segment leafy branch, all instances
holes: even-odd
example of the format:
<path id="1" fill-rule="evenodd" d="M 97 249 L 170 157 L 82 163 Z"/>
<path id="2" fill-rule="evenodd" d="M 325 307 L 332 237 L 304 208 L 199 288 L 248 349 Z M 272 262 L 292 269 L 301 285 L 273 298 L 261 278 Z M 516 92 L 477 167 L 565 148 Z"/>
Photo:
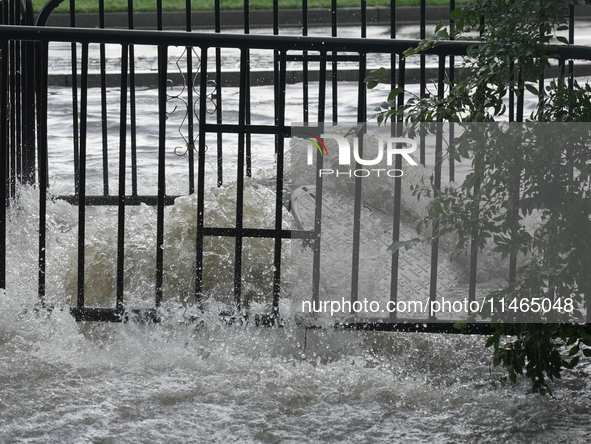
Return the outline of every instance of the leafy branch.
<path id="1" fill-rule="evenodd" d="M 559 33 L 568 29 L 565 13 L 570 5 L 570 0 L 476 0 L 450 14 L 450 25 L 438 24 L 433 38 L 406 52 L 406 57 L 419 54 L 447 39 L 475 41 L 463 59 L 459 77 L 453 82 L 445 80 L 445 95 L 413 96 L 399 107 L 396 99 L 405 91 L 396 87 L 376 109 L 378 122 L 404 119 L 414 132 L 420 122 L 457 122 L 461 131 L 446 155 L 458 162 L 471 162 L 471 171 L 461 184 L 447 186 L 437 190 L 424 184 L 413 188 L 416 198 L 425 195 L 431 199 L 426 216 L 419 221 L 419 230 L 428 225 L 438 226 L 435 235 L 457 233 L 457 250 L 470 252 L 474 242 L 479 251 L 489 246 L 502 257 L 512 257 L 514 271 L 504 286 L 486 296 L 495 300 L 546 298 L 554 302 L 571 301 L 576 308 L 591 300 L 591 276 L 587 266 L 591 261 L 591 125 L 572 125 L 572 122 L 591 122 L 591 86 L 579 84 L 560 69 L 557 77 L 541 90 L 538 86 L 555 57 L 555 46 L 569 44 Z M 582 356 L 591 357 L 591 335 L 582 327 L 573 326 L 571 320 L 583 317 L 578 308 L 550 323 L 504 322 L 492 316 L 496 331 L 485 344 L 493 349 L 493 364 L 505 367 L 509 381 L 515 382 L 520 374 L 530 379 L 534 393 L 551 393 L 550 382 L 561 376 L 562 370 L 575 368 Z M 527 91 L 539 100 L 527 123 L 518 125 L 498 122 L 507 119 L 509 94 L 522 95 Z M 388 82 L 388 71 L 382 68 L 369 75 L 366 81 L 369 89 Z M 413 243 L 401 244 L 392 248 L 410 247 Z"/>

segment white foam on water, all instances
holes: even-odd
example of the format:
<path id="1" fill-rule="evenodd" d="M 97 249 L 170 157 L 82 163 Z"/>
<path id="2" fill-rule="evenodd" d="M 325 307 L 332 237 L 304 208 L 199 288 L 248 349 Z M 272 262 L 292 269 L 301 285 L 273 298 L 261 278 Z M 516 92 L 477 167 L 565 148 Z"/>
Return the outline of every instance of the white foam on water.
<path id="1" fill-rule="evenodd" d="M 164 293 L 179 303 L 186 303 L 194 293 L 196 227 L 197 223 L 197 195 L 177 197 L 173 206 L 166 207 L 164 217 Z M 74 304 L 78 279 L 78 207 L 59 199 L 47 201 L 47 301 L 56 305 Z M 85 283 L 86 305 L 91 306 L 113 307 L 115 302 L 117 249 L 117 206 L 89 206 L 86 210 L 85 253 Z M 23 186 L 19 191 L 19 199 L 9 208 L 7 235 L 7 288 L 18 288 L 23 297 L 34 300 L 37 294 L 36 277 L 38 242 L 38 191 Z M 156 267 L 156 208 L 143 205 L 126 207 L 125 244 L 125 299 L 131 305 L 145 306 L 153 303 Z M 229 303 L 233 300 L 234 238 L 204 237 L 204 291 L 212 297 Z M 244 295 L 247 301 L 262 302 L 271 294 L 273 271 L 273 240 L 258 238 L 246 238 L 243 247 L 243 274 Z M 245 186 L 243 222 L 246 228 L 274 228 L 275 206 L 275 193 L 268 187 L 254 183 Z M 236 195 L 235 183 L 220 188 L 214 187 L 205 193 L 205 227 L 231 227 L 235 225 Z M 291 217 L 288 210 L 284 209 L 284 228 L 289 229 Z M 283 256 L 286 260 L 290 249 L 285 247 Z"/>
<path id="2" fill-rule="evenodd" d="M 206 316 L 203 324 L 185 323 L 180 315 L 171 315 L 158 325 L 116 324 L 77 324 L 67 312 L 55 310 L 50 316 L 24 309 L 22 299 L 3 292 L 0 296 L 0 385 L 0 425 L 4 442 L 231 442 L 293 442 L 305 440 L 320 442 L 366 441 L 371 442 L 499 442 L 586 442 L 588 431 L 589 391 L 587 387 L 588 365 L 554 386 L 558 401 L 529 394 L 527 383 L 495 389 L 490 384 L 500 373 L 491 369 L 483 338 L 439 335 L 346 332 L 304 330 L 288 322 L 284 328 L 226 327 Z"/>

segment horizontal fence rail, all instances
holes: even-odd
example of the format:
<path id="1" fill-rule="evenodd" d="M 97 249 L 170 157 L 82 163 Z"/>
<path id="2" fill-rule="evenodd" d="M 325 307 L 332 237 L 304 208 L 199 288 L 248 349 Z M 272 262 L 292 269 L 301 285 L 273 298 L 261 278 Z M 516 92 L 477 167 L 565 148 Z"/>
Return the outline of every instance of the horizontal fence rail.
<path id="1" fill-rule="evenodd" d="M 35 54 L 35 79 L 37 126 L 37 182 L 39 186 L 39 212 L 38 293 L 43 301 L 46 295 L 47 261 L 46 202 L 52 197 L 77 206 L 77 262 L 76 305 L 71 311 L 78 320 L 120 321 L 135 314 L 125 302 L 126 252 L 130 247 L 126 232 L 128 208 L 145 204 L 155 207 L 154 309 L 158 309 L 164 299 L 166 209 L 184 194 L 168 194 L 168 158 L 171 148 L 167 136 L 170 93 L 170 53 L 174 47 L 186 48 L 186 54 L 180 58 L 183 90 L 174 97 L 184 102 L 188 110 L 182 124 L 187 157 L 185 195 L 196 195 L 196 235 L 193 246 L 195 259 L 193 301 L 198 307 L 204 298 L 204 239 L 222 237 L 233 239 L 233 303 L 237 317 L 245 309 L 243 260 L 248 250 L 244 240 L 253 238 L 268 239 L 272 242 L 273 276 L 270 297 L 271 313 L 256 322 L 271 324 L 279 317 L 284 239 L 306 239 L 316 243 L 313 286 L 314 298 L 318 300 L 319 263 L 321 228 L 320 223 L 312 230 L 286 229 L 283 221 L 286 138 L 291 135 L 291 125 L 286 119 L 287 62 L 301 63 L 304 79 L 302 88 L 301 121 L 306 122 L 314 115 L 319 122 L 339 120 L 337 81 L 341 63 L 349 63 L 357 89 L 356 118 L 362 123 L 368 116 L 368 93 L 363 82 L 368 73 L 367 58 L 373 54 L 389 54 L 391 85 L 405 88 L 409 83 L 406 61 L 401 54 L 421 43 L 419 39 L 383 39 L 338 37 L 335 30 L 332 37 L 248 35 L 249 23 L 245 18 L 245 35 L 214 33 L 182 33 L 162 30 L 64 28 L 29 26 L 0 26 L 2 55 L 13 45 L 25 45 L 29 54 Z M 73 193 L 54 195 L 51 190 L 52 166 L 49 159 L 52 152 L 47 133 L 48 99 L 48 56 L 50 45 L 57 41 L 72 44 L 73 140 L 72 163 L 74 167 Z M 89 307 L 85 297 L 88 266 L 86 257 L 88 209 L 94 206 L 116 206 L 116 275 L 114 307 Z M 140 156 L 137 140 L 136 55 L 141 46 L 155 47 L 157 52 L 157 96 L 155 113 L 157 122 L 155 194 L 145 193 L 138 184 Z M 246 184 L 252 174 L 252 137 L 272 136 L 276 158 L 273 188 L 275 217 L 271 228 L 249 227 L 244 221 Z M 229 227 L 206 225 L 206 176 L 211 173 L 205 162 L 210 144 L 217 149 L 216 184 L 222 186 L 226 172 L 223 167 L 222 138 L 231 135 L 236 139 L 235 179 L 236 193 L 234 225 Z M 424 95 L 429 81 L 435 81 L 431 93 L 444 95 L 444 80 L 459 75 L 454 58 L 466 57 L 467 49 L 478 42 L 441 41 L 425 51 L 419 58 L 419 94 Z M 89 187 L 89 56 L 93 45 L 100 45 L 100 72 L 101 190 L 98 194 Z M 252 50 L 271 51 L 274 97 L 272 110 L 273 124 L 253 123 L 252 109 L 255 72 L 250 63 Z M 491 333 L 490 324 L 470 323 L 467 329 L 458 331 L 450 324 L 434 324 L 427 319 L 390 319 L 376 321 L 366 320 L 344 324 L 346 328 L 436 332 Z M 229 92 L 221 83 L 220 49 L 236 49 L 239 58 L 238 111 L 231 122 L 221 114 L 221 101 Z M 119 70 L 114 81 L 119 88 L 117 128 L 119 140 L 115 158 L 110 154 L 108 100 L 113 100 L 106 87 L 105 45 L 115 45 L 120 56 Z M 591 61 L 591 48 L 573 45 L 549 47 L 549 52 L 574 69 L 573 60 Z M 2 220 L 0 287 L 6 288 L 6 213 L 11 193 L 3 191 Z M 11 142 L 8 110 L 2 106 L 0 128 L 3 170 L 7 170 Z M 359 241 L 357 237 L 353 242 L 351 301 L 357 300 L 356 280 L 359 269 Z M 6 85 L 10 78 L 8 58 L 3 56 L 0 68 L 3 104 L 8 101 Z M 355 182 L 355 233 L 361 231 L 359 217 L 363 179 Z M 318 85 L 317 108 L 310 107 L 311 64 L 315 66 Z M 432 300 L 436 292 L 438 248 L 435 243 L 432 250 Z M 511 103 L 511 116 L 514 121 L 523 121 L 523 105 Z M 391 288 L 396 299 L 397 263 L 393 262 Z M 316 188 L 316 205 L 322 205 L 322 182 Z M 400 225 L 399 201 L 393 219 L 394 230 Z M 475 276 L 470 275 L 470 298 L 474 298 Z M 437 67 L 428 70 L 426 57 L 432 57 Z M 423 146 L 421 146 L 421 163 L 428 164 Z M 327 86 L 331 83 L 332 104 L 328 103 Z M 397 99 L 402 106 L 406 96 L 402 92 Z M 156 310 L 147 310 L 147 316 L 155 317 Z M 436 170 L 436 181 L 441 182 L 441 172 Z M 424 17 L 420 37 L 425 38 Z M 450 165 L 450 181 L 454 170 Z M 396 181 L 397 194 L 401 185 Z"/>
<path id="2" fill-rule="evenodd" d="M 80 28 L 74 29 L 69 28 L 22 26 L 1 26 L 0 36 L 11 40 L 57 42 L 100 43 L 146 45 L 154 45 L 155 38 L 159 46 L 190 46 L 206 48 L 262 49 L 292 51 L 343 52 L 400 54 L 419 45 L 420 40 L 388 39 L 329 37 L 297 37 L 287 36 L 243 35 L 203 33 L 183 33 L 168 31 L 126 30 L 110 30 Z M 441 41 L 424 50 L 425 55 L 452 56 L 466 55 L 466 49 L 479 43 L 475 41 Z M 548 53 L 569 60 L 589 60 L 591 48 L 586 46 L 570 45 L 555 45 L 548 48 Z"/>

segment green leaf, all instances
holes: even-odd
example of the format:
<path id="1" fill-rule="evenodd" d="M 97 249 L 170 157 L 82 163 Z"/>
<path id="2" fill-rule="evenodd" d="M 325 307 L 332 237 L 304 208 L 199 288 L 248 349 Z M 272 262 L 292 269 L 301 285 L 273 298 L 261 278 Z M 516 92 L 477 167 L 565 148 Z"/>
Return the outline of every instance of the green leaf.
<path id="1" fill-rule="evenodd" d="M 530 84 L 525 84 L 525 88 L 531 93 L 537 96 L 541 95 L 540 94 L 538 89 L 534 86 Z"/>
<path id="2" fill-rule="evenodd" d="M 556 39 L 560 42 L 565 44 L 568 45 L 570 44 L 568 40 L 568 39 L 564 38 L 566 37 L 560 36 L 556 36 Z"/>
<path id="3" fill-rule="evenodd" d="M 447 29 L 442 29 L 436 32 L 436 36 L 441 39 L 449 39 L 449 37 L 450 37 Z"/>
<path id="4" fill-rule="evenodd" d="M 511 382 L 515 384 L 517 379 L 517 376 L 515 372 L 511 372 L 509 375 L 509 380 L 510 378 Z"/>
<path id="5" fill-rule="evenodd" d="M 577 354 L 579 351 L 579 346 L 577 345 L 573 347 L 569 350 L 568 356 L 572 356 Z"/>
<path id="6" fill-rule="evenodd" d="M 400 88 L 395 88 L 389 93 L 388 97 L 388 101 L 394 100 L 399 94 L 404 93 L 404 89 Z"/>
<path id="7" fill-rule="evenodd" d="M 370 72 L 369 74 L 364 80 L 365 83 L 367 83 L 367 88 L 372 89 L 380 83 L 389 83 L 389 71 L 383 67 L 378 68 L 380 69 Z"/>
<path id="8" fill-rule="evenodd" d="M 464 14 L 464 11 L 461 9 L 455 9 L 450 12 L 450 19 L 454 21 L 456 21 L 462 18 Z"/>
<path id="9" fill-rule="evenodd" d="M 495 343 L 496 339 L 495 337 L 489 337 L 485 343 L 485 347 L 488 348 L 492 346 Z"/>

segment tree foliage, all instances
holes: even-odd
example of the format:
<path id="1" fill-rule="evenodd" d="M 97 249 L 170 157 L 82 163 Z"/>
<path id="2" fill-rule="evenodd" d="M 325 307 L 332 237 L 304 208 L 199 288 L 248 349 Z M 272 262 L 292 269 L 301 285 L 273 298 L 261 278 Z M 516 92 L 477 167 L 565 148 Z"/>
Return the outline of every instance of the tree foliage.
<path id="1" fill-rule="evenodd" d="M 474 242 L 480 250 L 490 243 L 498 254 L 512 258 L 516 265 L 506 284 L 487 297 L 526 300 L 537 297 L 560 301 L 570 298 L 578 305 L 591 298 L 591 273 L 587 270 L 591 260 L 591 136 L 590 125 L 574 123 L 591 121 L 591 88 L 567 77 L 562 68 L 547 86 L 538 82 L 550 68 L 558 45 L 567 45 L 568 41 L 559 34 L 568 29 L 566 18 L 570 2 L 566 0 L 473 0 L 469 5 L 451 12 L 452 25 L 438 24 L 434 38 L 407 52 L 406 56 L 417 54 L 434 45 L 441 39 L 480 40 L 471 46 L 463 63 L 463 75 L 452 83 L 447 81 L 445 96 L 412 97 L 401 107 L 395 107 L 396 97 L 403 92 L 396 88 L 376 110 L 379 121 L 403 117 L 408 122 L 457 122 L 464 126 L 464 132 L 445 154 L 458 161 L 471 162 L 471 172 L 460 185 L 443 187 L 431 200 L 428 215 L 420 224 L 436 224 L 438 235 L 457 232 L 459 250 L 469 251 Z M 493 363 L 506 367 L 510 381 L 515 382 L 519 374 L 531 379 L 533 391 L 544 394 L 550 390 L 549 381 L 560 377 L 564 368 L 574 368 L 582 355 L 591 356 L 591 337 L 583 328 L 569 323 L 516 323 L 498 322 L 486 345 L 493 348 Z M 507 100 L 512 89 L 519 96 L 527 93 L 538 97 L 538 105 L 529 117 L 529 124 L 518 125 L 491 123 L 508 118 Z M 384 70 L 378 70 L 367 78 L 369 88 L 384 80 Z M 414 188 L 417 195 L 430 191 L 430 186 Z M 535 224 L 526 224 L 526 218 L 535 219 Z M 479 121 L 483 125 L 469 125 Z"/>

